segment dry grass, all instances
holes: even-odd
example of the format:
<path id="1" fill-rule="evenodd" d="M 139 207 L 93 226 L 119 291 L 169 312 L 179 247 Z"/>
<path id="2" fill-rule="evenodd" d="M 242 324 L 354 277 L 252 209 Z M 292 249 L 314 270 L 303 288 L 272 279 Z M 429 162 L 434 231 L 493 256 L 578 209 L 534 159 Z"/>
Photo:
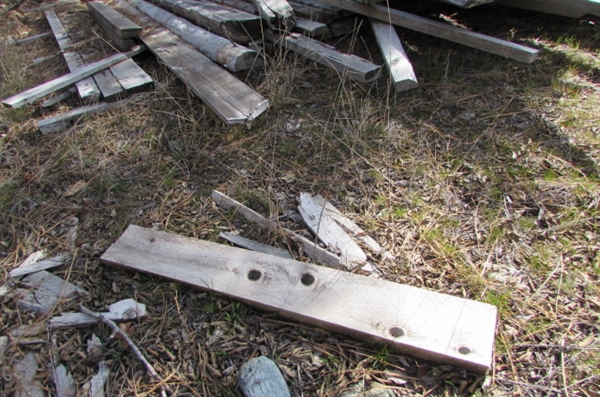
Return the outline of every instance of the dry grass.
<path id="1" fill-rule="evenodd" d="M 69 253 L 73 259 L 68 269 L 54 272 L 91 291 L 89 307 L 99 310 L 120 299 L 132 297 L 148 305 L 151 316 L 128 330 L 176 395 L 238 396 L 236 372 L 247 359 L 263 353 L 278 362 L 294 395 L 335 396 L 354 385 L 367 388 L 380 383 L 403 395 L 541 395 L 596 396 L 600 394 L 600 286 L 600 182 L 597 175 L 600 158 L 599 32 L 587 19 L 576 21 L 534 14 L 486 12 L 483 8 L 453 15 L 461 23 L 500 37 L 510 37 L 543 47 L 541 59 L 532 65 L 520 64 L 406 31 L 403 35 L 422 85 L 416 91 L 400 94 L 389 93 L 385 80 L 362 86 L 293 56 L 276 56 L 264 72 L 252 72 L 246 80 L 271 101 L 273 107 L 251 127 L 226 128 L 198 99 L 149 57 L 141 61 L 161 86 L 144 102 L 97 116 L 63 134 L 39 136 L 33 120 L 42 115 L 36 106 L 20 110 L 0 109 L 0 259 L 2 278 L 32 252 Z M 216 187 L 262 213 L 278 216 L 293 208 L 299 192 L 321 193 L 361 224 L 397 259 L 371 258 L 389 280 L 495 304 L 500 312 L 493 371 L 484 379 L 449 366 L 429 363 L 327 332 L 289 322 L 238 303 L 162 280 L 110 268 L 100 263 L 98 257 L 130 223 L 216 241 L 219 231 L 235 229 L 257 241 L 284 246 L 284 240 L 215 207 L 208 194 Z M 105 359 L 112 371 L 107 390 L 110 396 L 156 395 L 156 390 L 132 355 L 109 337 L 110 331 L 100 326 L 57 333 L 57 348 L 49 342 L 27 347 L 12 344 L 1 359 L 3 396 L 15 388 L 8 375 L 13 361 L 32 349 L 38 354 L 42 384 L 53 387 L 44 367 L 52 353 L 71 370 L 79 386 L 97 372 L 97 361 Z M 9 37 L 19 38 L 46 30 L 42 15 L 1 12 L 0 85 L 3 97 L 65 72 L 59 60 L 43 67 L 31 67 L 30 60 L 57 50 L 50 40 L 19 48 L 6 42 Z M 17 308 L 14 301 L 2 296 L 0 335 L 20 325 L 43 320 Z M 366 57 L 375 46 L 368 33 L 338 43 Z M 101 357 L 87 355 L 84 344 L 94 331 L 104 342 Z M 86 186 L 72 196 L 64 193 L 79 180 Z"/>

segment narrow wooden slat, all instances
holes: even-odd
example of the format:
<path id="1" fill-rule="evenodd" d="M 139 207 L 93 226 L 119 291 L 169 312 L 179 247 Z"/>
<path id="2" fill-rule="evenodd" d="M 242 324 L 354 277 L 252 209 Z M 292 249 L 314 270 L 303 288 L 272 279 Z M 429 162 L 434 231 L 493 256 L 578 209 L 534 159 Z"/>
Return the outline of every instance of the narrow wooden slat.
<path id="1" fill-rule="evenodd" d="M 205 290 L 213 291 L 293 319 L 337 332 L 342 332 L 361 339 L 386 344 L 403 352 L 424 358 L 463 366 L 470 370 L 485 373 L 491 366 L 497 311 L 495 306 L 400 284 L 296 261 L 277 258 L 272 256 L 130 225 L 123 235 L 100 257 L 104 263 L 159 276 Z"/>
<path id="2" fill-rule="evenodd" d="M 100 89 L 103 97 L 106 102 L 111 102 L 116 100 L 125 95 L 125 91 L 124 89 L 117 79 L 109 69 L 107 69 L 93 75 L 94 80 Z"/>
<path id="3" fill-rule="evenodd" d="M 258 11 L 254 5 L 248 2 L 241 0 L 211 0 L 211 2 L 227 6 L 236 9 L 244 11 L 251 14 L 258 15 Z"/>
<path id="4" fill-rule="evenodd" d="M 8 98 L 2 101 L 4 105 L 17 108 L 33 102 L 45 96 L 68 86 L 82 79 L 94 74 L 126 59 L 139 54 L 146 50 L 146 46 L 136 46 L 129 52 L 120 54 L 116 54 L 108 58 L 90 64 L 74 72 L 62 76 Z"/>
<path id="5" fill-rule="evenodd" d="M 296 34 L 291 34 L 281 38 L 280 42 L 285 48 L 304 56 L 324 66 L 331 68 L 360 82 L 369 82 L 374 80 L 380 75 L 381 67 L 359 57 L 354 55 L 342 53 L 329 46 L 318 41 L 302 35 Z"/>
<path id="6" fill-rule="evenodd" d="M 99 22 L 106 29 L 112 31 L 119 39 L 129 39 L 138 37 L 142 31 L 142 28 L 106 4 L 98 1 L 88 2 L 87 6 L 90 12 Z"/>
<path id="7" fill-rule="evenodd" d="M 307 19 L 296 17 L 296 24 L 293 29 L 295 31 L 309 37 L 321 38 L 330 34 L 329 29 L 327 25 L 323 23 Z"/>
<path id="8" fill-rule="evenodd" d="M 48 38 L 53 36 L 53 32 L 46 32 L 40 34 L 21 39 L 16 41 L 16 45 L 18 45 L 18 46 L 27 44 L 43 39 Z"/>
<path id="9" fill-rule="evenodd" d="M 53 10 L 45 11 L 46 18 L 57 41 L 68 67 L 71 72 L 75 72 L 84 66 L 84 62 L 79 54 L 71 51 L 74 46 L 67 31 L 55 12 Z M 92 77 L 88 77 L 76 82 L 76 85 L 79 97 L 86 103 L 93 103 L 99 100 L 101 92 L 95 81 Z"/>
<path id="10" fill-rule="evenodd" d="M 418 83 L 412 65 L 405 52 L 394 26 L 388 23 L 382 22 L 373 19 L 369 19 L 371 24 L 376 40 L 388 69 L 395 89 L 398 92 L 404 91 L 418 87 Z"/>
<path id="11" fill-rule="evenodd" d="M 251 88 L 214 63 L 190 45 L 184 42 L 175 35 L 164 28 L 158 28 L 141 38 L 144 42 L 157 57 L 220 117 L 228 125 L 242 124 L 253 120 L 265 111 L 269 105 L 268 101 Z"/>
<path id="12" fill-rule="evenodd" d="M 218 234 L 222 238 L 236 245 L 253 251 L 275 256 L 286 259 L 292 259 L 292 257 L 288 251 L 275 247 L 274 247 L 251 240 L 232 233 L 226 232 L 222 232 Z"/>
<path id="13" fill-rule="evenodd" d="M 54 106 L 60 102 L 65 100 L 76 93 L 77 89 L 74 87 L 69 87 L 69 88 L 48 99 L 43 102 L 42 103 L 42 108 L 46 108 Z"/>
<path id="14" fill-rule="evenodd" d="M 244 47 L 195 25 L 188 21 L 144 1 L 134 1 L 134 4 L 143 12 L 187 42 L 191 44 L 203 54 L 232 72 L 236 72 L 264 66 L 264 60 L 259 57 L 257 52 Z"/>
<path id="15" fill-rule="evenodd" d="M 320 0 L 324 3 L 332 5 L 376 19 L 450 41 L 522 62 L 531 63 L 537 58 L 539 51 L 535 49 L 457 27 L 380 5 L 364 5 L 351 0 Z"/>

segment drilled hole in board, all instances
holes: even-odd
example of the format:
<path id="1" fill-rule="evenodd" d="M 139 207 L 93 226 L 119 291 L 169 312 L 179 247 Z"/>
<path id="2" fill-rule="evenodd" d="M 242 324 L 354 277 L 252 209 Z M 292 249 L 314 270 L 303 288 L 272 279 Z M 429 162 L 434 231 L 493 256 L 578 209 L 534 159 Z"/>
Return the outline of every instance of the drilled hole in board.
<path id="1" fill-rule="evenodd" d="M 458 352 L 463 355 L 467 355 L 473 352 L 472 351 L 470 348 L 469 348 L 465 346 L 462 346 L 458 348 Z"/>
<path id="2" fill-rule="evenodd" d="M 261 272 L 258 270 L 250 270 L 248 274 L 248 279 L 252 281 L 256 281 L 260 279 L 261 275 Z"/>
<path id="3" fill-rule="evenodd" d="M 308 286 L 312 285 L 315 281 L 315 280 L 314 276 L 308 273 L 306 273 L 302 275 L 301 279 L 301 283 L 306 286 Z"/>
<path id="4" fill-rule="evenodd" d="M 402 328 L 398 327 L 391 327 L 388 331 L 391 337 L 397 338 L 401 337 L 405 335 L 405 332 Z"/>

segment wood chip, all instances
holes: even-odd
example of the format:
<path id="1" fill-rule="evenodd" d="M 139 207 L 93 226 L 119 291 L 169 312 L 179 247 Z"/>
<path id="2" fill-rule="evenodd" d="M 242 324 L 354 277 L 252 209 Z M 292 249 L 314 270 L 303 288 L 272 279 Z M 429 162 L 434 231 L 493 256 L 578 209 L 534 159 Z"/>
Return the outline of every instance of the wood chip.
<path id="1" fill-rule="evenodd" d="M 109 311 L 101 314 L 112 321 L 119 322 L 130 321 L 140 319 L 146 316 L 146 305 L 139 303 L 132 299 L 125 299 L 109 306 Z M 49 320 L 49 327 L 54 330 L 59 329 L 68 329 L 74 327 L 84 327 L 98 323 L 98 320 L 78 311 L 77 313 L 62 313 L 58 316 L 54 317 Z"/>

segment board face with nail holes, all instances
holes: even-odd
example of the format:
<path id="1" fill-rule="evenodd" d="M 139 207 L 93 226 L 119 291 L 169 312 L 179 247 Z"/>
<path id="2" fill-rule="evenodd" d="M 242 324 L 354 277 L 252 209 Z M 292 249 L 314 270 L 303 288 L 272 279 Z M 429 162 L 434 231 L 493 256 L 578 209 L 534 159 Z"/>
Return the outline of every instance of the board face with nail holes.
<path id="1" fill-rule="evenodd" d="M 475 372 L 483 373 L 490 369 L 492 357 L 497 315 L 497 307 L 488 304 L 311 264 L 272 256 L 229 246 L 130 225 L 124 233 L 100 258 L 104 263 L 159 276 L 198 288 L 217 292 L 265 310 L 274 311 L 285 317 L 380 344 L 385 344 L 402 352 L 435 361 L 458 365 Z"/>

